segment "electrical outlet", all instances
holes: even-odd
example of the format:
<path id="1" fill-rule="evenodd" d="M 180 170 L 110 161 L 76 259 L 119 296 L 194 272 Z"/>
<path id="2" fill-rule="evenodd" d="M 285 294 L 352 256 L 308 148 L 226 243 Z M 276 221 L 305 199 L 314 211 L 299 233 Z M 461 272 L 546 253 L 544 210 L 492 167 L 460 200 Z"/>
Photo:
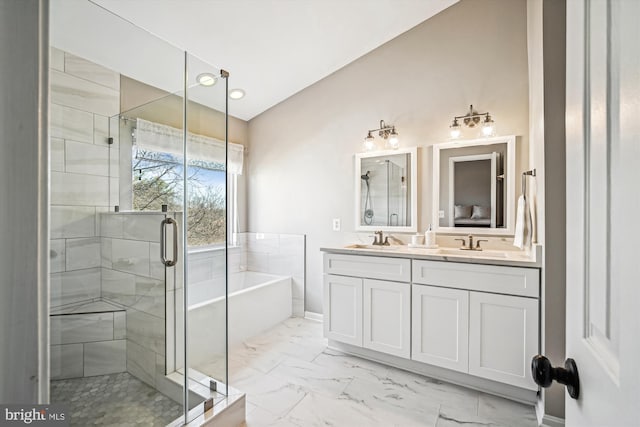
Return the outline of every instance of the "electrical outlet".
<path id="1" fill-rule="evenodd" d="M 340 231 L 341 229 L 341 222 L 340 218 L 334 218 L 332 221 L 332 225 L 333 231 Z"/>
<path id="2" fill-rule="evenodd" d="M 439 213 L 439 218 L 441 218 L 441 219 L 445 217 L 445 212 L 444 210 L 440 210 Z"/>

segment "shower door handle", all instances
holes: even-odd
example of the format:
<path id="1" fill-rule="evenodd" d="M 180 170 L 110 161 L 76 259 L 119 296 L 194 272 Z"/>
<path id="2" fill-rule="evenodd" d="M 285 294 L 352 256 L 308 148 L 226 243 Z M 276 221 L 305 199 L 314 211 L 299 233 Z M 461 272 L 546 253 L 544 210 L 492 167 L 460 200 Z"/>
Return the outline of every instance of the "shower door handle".
<path id="1" fill-rule="evenodd" d="M 161 222 L 160 245 L 160 255 L 161 261 L 165 266 L 170 267 L 176 265 L 178 260 L 178 231 L 177 222 L 172 218 L 166 218 Z M 169 224 L 173 226 L 173 259 L 166 259 L 166 225 Z"/>

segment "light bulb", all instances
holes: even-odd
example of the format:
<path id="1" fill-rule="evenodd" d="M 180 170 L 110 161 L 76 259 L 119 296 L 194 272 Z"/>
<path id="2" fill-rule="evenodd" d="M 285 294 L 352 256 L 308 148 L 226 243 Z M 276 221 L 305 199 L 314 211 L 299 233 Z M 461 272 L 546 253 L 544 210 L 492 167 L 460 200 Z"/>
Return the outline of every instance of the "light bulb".
<path id="1" fill-rule="evenodd" d="M 494 135 L 495 129 L 494 122 L 488 114 L 483 122 L 482 133 L 483 136 L 488 137 Z"/>
<path id="2" fill-rule="evenodd" d="M 398 135 L 394 128 L 393 128 L 390 134 L 388 141 L 387 145 L 388 143 L 389 148 L 394 149 L 398 149 L 399 147 L 399 140 Z"/>
<path id="3" fill-rule="evenodd" d="M 456 139 L 460 137 L 461 135 L 461 127 L 456 118 L 450 127 L 450 135 L 452 139 Z"/>
<path id="4" fill-rule="evenodd" d="M 375 145 L 374 138 L 371 134 L 372 133 L 368 133 L 367 138 L 366 136 L 364 140 L 363 147 L 364 151 L 372 151 L 375 149 Z"/>

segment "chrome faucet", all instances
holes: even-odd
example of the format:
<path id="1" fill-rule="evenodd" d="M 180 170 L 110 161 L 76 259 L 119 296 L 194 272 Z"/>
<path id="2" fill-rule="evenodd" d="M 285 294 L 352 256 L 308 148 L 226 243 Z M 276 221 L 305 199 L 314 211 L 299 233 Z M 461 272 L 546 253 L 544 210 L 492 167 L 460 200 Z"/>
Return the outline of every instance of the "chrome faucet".
<path id="1" fill-rule="evenodd" d="M 390 246 L 390 244 L 388 241 L 388 236 L 383 239 L 383 231 L 375 231 L 374 234 L 378 236 L 376 237 L 375 235 L 372 245 L 383 246 Z"/>
<path id="2" fill-rule="evenodd" d="M 487 242 L 488 240 L 482 239 L 478 239 L 474 248 L 474 239 L 473 235 L 468 235 L 468 245 L 467 247 L 467 243 L 464 238 L 459 238 L 454 240 L 461 241 L 462 243 L 462 247 L 461 245 L 460 250 L 467 250 L 482 251 L 482 249 L 480 245 L 481 242 Z"/>

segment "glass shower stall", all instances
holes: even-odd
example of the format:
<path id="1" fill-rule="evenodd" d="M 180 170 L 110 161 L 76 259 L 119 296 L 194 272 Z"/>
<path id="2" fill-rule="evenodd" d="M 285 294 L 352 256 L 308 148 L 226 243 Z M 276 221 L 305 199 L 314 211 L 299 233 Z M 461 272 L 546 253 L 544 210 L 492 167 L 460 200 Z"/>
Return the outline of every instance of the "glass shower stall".
<path id="1" fill-rule="evenodd" d="M 229 238 L 229 170 L 241 166 L 242 156 L 228 150 L 228 74 L 101 9 L 102 19 L 110 19 L 123 34 L 132 34 L 117 58 L 108 58 L 98 49 L 82 50 L 82 43 L 91 45 L 93 35 L 84 33 L 87 22 L 73 28 L 77 38 L 68 36 L 69 28 L 59 28 L 69 11 L 61 2 L 52 12 L 51 85 L 51 271 L 50 326 L 51 402 L 67 404 L 72 425 L 116 425 L 140 423 L 147 425 L 183 424 L 201 415 L 206 409 L 234 398 L 234 391 L 228 386 L 227 333 L 227 254 Z M 146 79 L 129 65 L 144 62 L 146 55 L 160 55 L 153 60 L 164 65 Z M 76 40 L 82 34 L 87 36 L 81 43 Z"/>

